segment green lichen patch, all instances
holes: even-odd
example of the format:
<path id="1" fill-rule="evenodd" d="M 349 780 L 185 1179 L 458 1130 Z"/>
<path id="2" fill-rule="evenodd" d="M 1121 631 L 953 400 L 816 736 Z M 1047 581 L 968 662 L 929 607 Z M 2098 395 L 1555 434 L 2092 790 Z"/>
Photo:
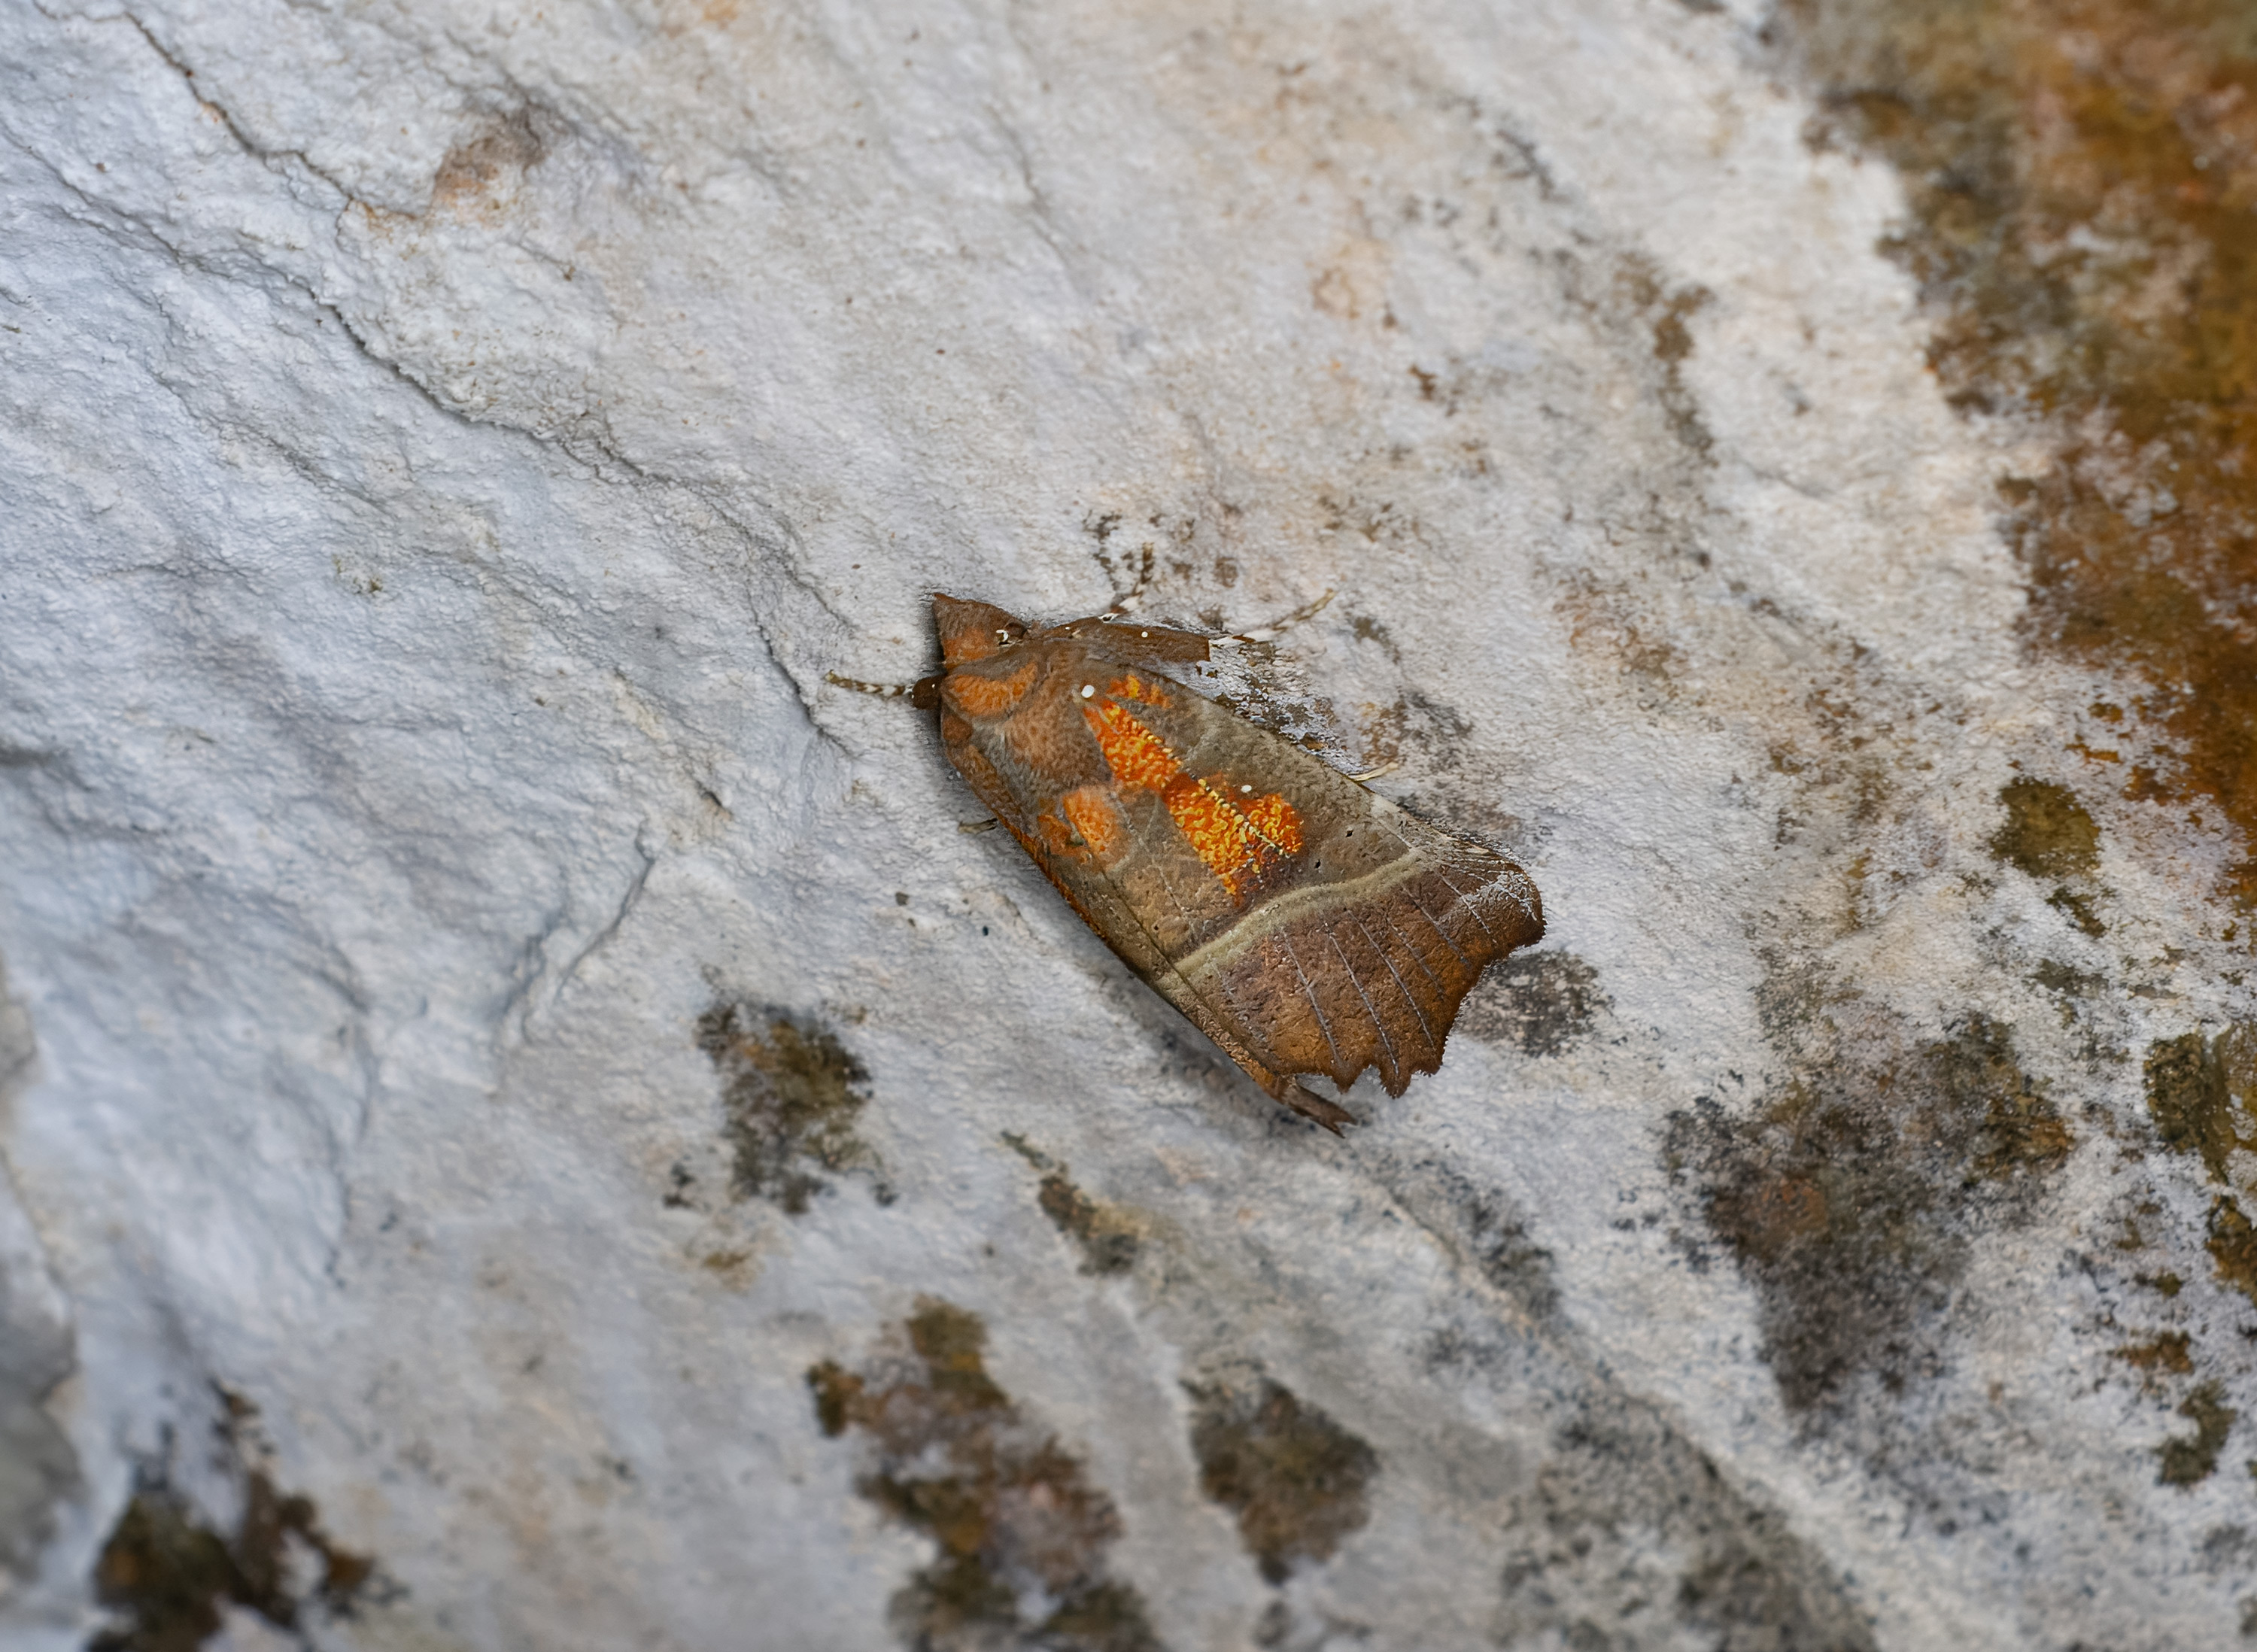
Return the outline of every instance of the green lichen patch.
<path id="1" fill-rule="evenodd" d="M 2159 1483 L 2183 1487 L 2194 1486 L 2212 1474 L 2239 1413 L 2224 1403 L 2222 1384 L 2213 1380 L 2199 1385 L 2177 1408 L 2177 1414 L 2195 1423 L 2197 1431 L 2191 1438 L 2181 1437 L 2167 1439 L 2158 1450 L 2161 1465 Z"/>
<path id="2" fill-rule="evenodd" d="M 1709 1228 L 1762 1289 L 1765 1351 L 1788 1405 L 1801 1410 L 1822 1405 L 1862 1373 L 1896 1390 L 1937 1366 L 1942 1311 L 1963 1272 L 1970 1239 L 1987 1225 L 2019 1219 L 2070 1154 L 2074 1139 L 2055 1106 L 2019 1064 L 2009 1029 L 1978 1013 L 1956 1022 L 1947 1036 L 1899 1053 L 1882 1047 L 1845 1051 L 1774 1093 L 1754 1113 L 1733 1117 L 1712 1101 L 1673 1118 L 1666 1145 L 1673 1174 L 1697 1188 Z"/>
<path id="3" fill-rule="evenodd" d="M 88 1643 L 90 1652 L 192 1652 L 222 1627 L 223 1602 L 249 1609 L 281 1630 L 296 1630 L 309 1603 L 330 1617 L 346 1615 L 375 1575 L 373 1560 L 344 1550 L 327 1539 L 310 1499 L 280 1493 L 265 1474 L 252 1471 L 244 1482 L 243 1511 L 233 1534 L 223 1534 L 202 1519 L 159 1475 L 145 1474 L 104 1544 L 95 1570 L 95 1596 L 113 1618 Z M 308 1596 L 294 1589 L 294 1550 L 312 1557 L 316 1574 Z"/>
<path id="4" fill-rule="evenodd" d="M 724 1131 L 732 1158 L 732 1186 L 739 1197 L 768 1198 L 792 1215 L 803 1214 L 831 1184 L 818 1172 L 871 1174 L 880 1203 L 891 1202 L 875 1154 L 853 1129 L 868 1099 L 868 1074 L 831 1033 L 789 1013 L 734 1001 L 713 1005 L 698 1019 L 697 1041 L 723 1079 Z"/>
<path id="5" fill-rule="evenodd" d="M 870 1460 L 857 1490 L 895 1520 L 934 1540 L 938 1553 L 892 1598 L 890 1618 L 905 1644 L 926 1652 L 971 1652 L 1015 1645 L 1051 1652 L 1157 1652 L 1139 1593 L 1106 1571 L 1107 1554 L 1122 1529 L 1114 1506 L 1058 1441 L 1028 1418 L 985 1369 L 986 1329 L 976 1315 L 943 1301 L 923 1297 L 900 1329 L 899 1345 L 853 1371 L 829 1360 L 810 1368 L 807 1378 L 819 1426 L 828 1437 L 861 1436 Z"/>
<path id="6" fill-rule="evenodd" d="M 2242 0 L 2089 0 L 2038 7 L 2009 0 L 1786 0 L 1778 37 L 1825 109 L 1813 141 L 1865 147 L 1893 160 L 1903 177 L 1910 214 L 1888 246 L 1919 281 L 1930 319 L 1930 359 L 1950 399 L 1966 411 L 2021 416 L 2052 440 L 2053 462 L 2004 490 L 2011 531 L 2033 585 L 2025 632 L 2032 647 L 2123 673 L 2132 688 L 2124 732 L 2149 741 L 2152 761 L 2129 763 L 2124 795 L 2156 803 L 2215 803 L 2248 853 L 2257 846 L 2257 633 L 2240 620 L 2257 563 L 2257 469 L 2246 462 L 2257 442 L 2257 39 Z M 2222 880 L 2226 898 L 2257 906 L 2257 858 L 2244 858 Z"/>
<path id="7" fill-rule="evenodd" d="M 1363 1440 L 1267 1377 L 1227 1384 L 1186 1387 L 1195 1404 L 1192 1443 L 1206 1495 L 1235 1513 L 1243 1541 L 1268 1581 L 1282 1585 L 1297 1562 L 1328 1560 L 1344 1538 L 1364 1525 L 1369 1516 L 1365 1491 L 1380 1467 L 1377 1455 Z"/>
<path id="8" fill-rule="evenodd" d="M 2163 1146 L 2175 1152 L 2199 1156 L 2211 1180 L 2227 1183 L 2229 1156 L 2237 1150 L 2257 1150 L 2257 1030 L 2236 1025 L 2211 1038 L 2197 1031 L 2154 1043 L 2149 1049 L 2143 1068 L 2147 1104 Z"/>

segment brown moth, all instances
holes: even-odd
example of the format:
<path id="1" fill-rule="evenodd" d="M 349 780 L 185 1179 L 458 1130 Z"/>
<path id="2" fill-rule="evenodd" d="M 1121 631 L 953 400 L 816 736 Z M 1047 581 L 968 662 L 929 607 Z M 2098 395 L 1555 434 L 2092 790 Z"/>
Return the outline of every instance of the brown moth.
<path id="1" fill-rule="evenodd" d="M 944 670 L 911 691 L 915 704 L 937 708 L 944 745 L 956 769 L 1080 915 L 1126 963 L 1278 1101 L 1335 1132 L 1355 1116 L 1294 1082 L 1294 1075 L 1323 1073 L 1344 1091 L 1369 1066 L 1398 1097 L 1414 1073 L 1436 1070 L 1461 999 L 1487 964 L 1544 934 L 1539 893 L 1523 868 L 1493 850 L 1417 819 L 1300 747 L 1199 696 L 1172 675 L 1210 658 L 1208 638 L 1105 616 L 1030 632 L 1024 622 L 987 604 L 934 597 Z"/>

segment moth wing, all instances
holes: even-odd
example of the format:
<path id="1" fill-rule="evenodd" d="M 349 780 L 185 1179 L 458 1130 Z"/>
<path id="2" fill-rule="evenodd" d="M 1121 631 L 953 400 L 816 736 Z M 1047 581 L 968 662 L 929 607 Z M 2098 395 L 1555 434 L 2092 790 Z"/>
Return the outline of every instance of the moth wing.
<path id="1" fill-rule="evenodd" d="M 1101 649 L 1108 658 L 1124 666 L 1160 673 L 1209 660 L 1211 639 L 1204 634 L 1129 621 L 1092 617 L 1052 626 L 1038 634 L 1035 640 L 1075 639 Z"/>
<path id="2" fill-rule="evenodd" d="M 1358 1122 L 1348 1110 L 1319 1096 L 1264 1063 L 1248 1045 L 1243 1027 L 1233 1027 L 1178 971 L 1121 889 L 1101 870 L 1055 857 L 1036 839 L 1021 835 L 1022 845 L 1073 908 L 1136 975 L 1187 1019 L 1274 1099 L 1339 1134 L 1341 1125 Z"/>
<path id="3" fill-rule="evenodd" d="M 966 738 L 948 741 L 949 754 L 963 777 L 1083 921 L 1143 979 L 1202 1032 L 1275 1099 L 1339 1134 L 1341 1126 L 1356 1121 L 1348 1111 L 1312 1092 L 1266 1063 L 1248 1047 L 1246 1028 L 1231 1025 L 1180 973 L 1128 894 L 1098 866 L 1054 854 L 1035 832 L 1035 813 L 966 731 Z"/>
<path id="4" fill-rule="evenodd" d="M 1325 1073 L 1344 1090 L 1375 1066 L 1390 1095 L 1400 1095 L 1414 1073 L 1435 1071 L 1462 999 L 1488 964 L 1542 935 L 1541 901 L 1525 872 L 1499 852 L 1415 818 L 1291 743 L 1188 692 L 1151 715 L 1153 726 L 1195 773 L 1256 777 L 1242 782 L 1283 796 L 1299 817 L 1308 844 L 1302 852 L 1263 866 L 1249 900 L 1226 921 L 1155 939 L 1212 1016 L 1262 1067 L 1279 1075 Z"/>

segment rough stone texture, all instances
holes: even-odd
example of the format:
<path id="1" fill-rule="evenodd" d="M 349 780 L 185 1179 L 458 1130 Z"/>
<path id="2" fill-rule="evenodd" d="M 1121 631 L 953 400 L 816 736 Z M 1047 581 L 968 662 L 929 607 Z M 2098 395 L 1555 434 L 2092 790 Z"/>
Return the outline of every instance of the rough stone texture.
<path id="1" fill-rule="evenodd" d="M 664 1648 L 2181 1648 L 2230 1644 L 2257 1620 L 2257 1005 L 2252 1005 L 2251 254 L 2257 47 L 2224 5 L 1565 1 L 1501 6 L 1035 8 L 539 0 L 29 0 L 0 11 L 0 1630 L 10 1647 Z M 1281 1113 L 1118 965 L 975 809 L 920 717 L 827 683 L 920 674 L 935 586 L 1054 619 L 1136 591 L 1156 617 L 1238 629 L 1291 616 L 1253 699 L 1419 809 L 1513 850 L 1543 887 L 1551 935 L 1478 990 L 1443 1068 L 1339 1142 Z"/>

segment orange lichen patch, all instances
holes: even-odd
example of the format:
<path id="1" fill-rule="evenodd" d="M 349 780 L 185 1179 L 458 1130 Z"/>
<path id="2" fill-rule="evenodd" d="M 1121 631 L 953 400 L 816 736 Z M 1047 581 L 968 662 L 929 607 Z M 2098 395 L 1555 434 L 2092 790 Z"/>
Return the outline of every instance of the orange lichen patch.
<path id="1" fill-rule="evenodd" d="M 1033 685 L 1040 669 L 1037 661 L 1029 659 L 1007 678 L 997 679 L 965 672 L 952 674 L 943 683 L 942 693 L 956 710 L 967 717 L 989 718 L 1008 712 L 1022 700 Z"/>
<path id="2" fill-rule="evenodd" d="M 1105 760 L 1121 786 L 1163 792 L 1180 773 L 1180 766 L 1158 737 L 1120 704 L 1109 700 L 1100 704 L 1085 704 L 1082 713 L 1096 738 Z"/>
<path id="3" fill-rule="evenodd" d="M 2127 799 L 2166 804 L 2207 794 L 2240 831 L 2242 862 L 2223 879 L 2222 894 L 2257 907 L 2257 636 L 2247 602 L 2257 566 L 2257 38 L 2239 0 L 1789 0 L 1785 15 L 1840 132 L 1881 151 L 1904 172 L 1912 218 L 1892 248 L 1919 279 L 1935 321 L 1930 359 L 1955 403 L 1970 410 L 2035 413 L 2050 427 L 2055 453 L 2049 469 L 2005 484 L 2018 547 L 2032 578 L 2031 643 L 2135 675 L 2148 686 L 2127 704 L 2094 707 L 2105 721 L 2132 711 L 2163 756 L 2135 770 Z"/>
<path id="4" fill-rule="evenodd" d="M 1174 702 L 1157 683 L 1142 679 L 1131 674 L 1107 683 L 1107 693 L 1116 699 L 1129 700 L 1162 707 L 1171 706 Z"/>
<path id="5" fill-rule="evenodd" d="M 1118 806 L 1102 787 L 1084 787 L 1069 791 L 1061 801 L 1060 808 L 1065 819 L 1091 852 L 1100 859 L 1108 858 L 1118 848 L 1125 834 L 1125 822 Z"/>
<path id="6" fill-rule="evenodd" d="M 1299 816 L 1291 804 L 1281 795 L 1271 793 L 1251 801 L 1242 807 L 1249 825 L 1260 839 L 1282 854 L 1289 856 L 1301 853 L 1304 844 Z"/>

